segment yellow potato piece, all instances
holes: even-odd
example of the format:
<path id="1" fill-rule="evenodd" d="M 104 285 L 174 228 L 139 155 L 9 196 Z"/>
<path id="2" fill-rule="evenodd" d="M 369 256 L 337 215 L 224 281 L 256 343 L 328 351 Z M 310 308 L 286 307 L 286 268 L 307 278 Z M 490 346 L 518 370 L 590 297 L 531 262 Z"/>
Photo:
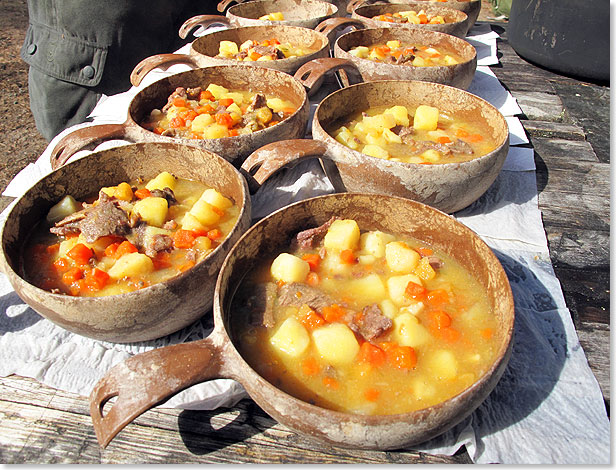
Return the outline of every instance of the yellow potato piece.
<path id="1" fill-rule="evenodd" d="M 272 275 L 275 279 L 288 283 L 297 282 L 304 282 L 310 270 L 310 265 L 305 261 L 300 258 L 288 253 L 282 253 L 273 260 L 270 270 Z"/>
<path id="2" fill-rule="evenodd" d="M 154 271 L 154 266 L 152 260 L 145 254 L 135 252 L 126 254 L 119 258 L 112 267 L 107 271 L 111 279 L 121 279 L 125 277 L 133 277 L 143 275 Z"/>

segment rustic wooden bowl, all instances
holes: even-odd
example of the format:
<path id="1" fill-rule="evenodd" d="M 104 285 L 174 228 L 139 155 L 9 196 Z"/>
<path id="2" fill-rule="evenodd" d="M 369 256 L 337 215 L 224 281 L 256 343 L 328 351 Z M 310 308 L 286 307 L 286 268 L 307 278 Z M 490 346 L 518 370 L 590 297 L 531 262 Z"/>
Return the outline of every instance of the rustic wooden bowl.
<path id="1" fill-rule="evenodd" d="M 351 0 L 347 6 L 347 12 L 352 13 L 354 9 L 360 6 L 373 3 L 394 3 L 403 4 L 411 2 L 415 3 L 420 2 L 427 2 L 464 12 L 468 16 L 467 23 L 467 29 L 466 34 L 474 25 L 481 11 L 481 0 L 448 0 L 444 1 L 440 0 L 387 0 Z"/>
<path id="2" fill-rule="evenodd" d="M 358 7 L 353 10 L 351 17 L 360 20 L 368 28 L 392 28 L 421 29 L 440 32 L 453 35 L 461 38 L 465 37 L 468 29 L 468 16 L 464 12 L 436 4 L 421 1 L 417 2 L 410 2 L 390 4 L 386 3 L 379 3 L 371 5 L 363 5 Z M 435 14 L 442 15 L 446 22 L 443 24 L 418 24 L 420 25 L 405 23 L 399 24 L 371 19 L 376 15 L 411 10 L 418 11 L 422 9 L 429 14 Z"/>
<path id="3" fill-rule="evenodd" d="M 60 140 L 52 151 L 51 158 L 52 168 L 57 168 L 63 164 L 77 151 L 93 143 L 111 139 L 122 139 L 134 142 L 167 142 L 187 144 L 214 152 L 238 166 L 248 154 L 267 143 L 283 139 L 298 138 L 304 135 L 309 115 L 309 103 L 306 91 L 302 84 L 286 73 L 271 69 L 259 67 L 245 67 L 241 65 L 231 65 L 201 68 L 169 76 L 157 81 L 138 92 L 129 105 L 127 120 L 121 124 L 104 124 L 80 128 Z M 159 135 L 138 125 L 153 108 L 161 109 L 167 101 L 168 96 L 178 87 L 194 87 L 210 83 L 215 83 L 229 88 L 254 91 L 276 96 L 283 96 L 299 108 L 294 114 L 277 125 L 249 134 L 217 139 L 186 139 Z"/>
<path id="4" fill-rule="evenodd" d="M 334 55 L 339 58 L 350 60 L 359 70 L 364 81 L 396 79 L 401 80 L 418 80 L 444 84 L 467 90 L 471 83 L 476 70 L 477 56 L 475 48 L 464 40 L 448 34 L 425 30 L 396 28 L 376 28 L 374 29 L 362 29 L 349 32 L 339 37 L 334 46 Z M 385 43 L 391 40 L 398 40 L 404 43 L 454 50 L 464 60 L 460 63 L 453 65 L 418 67 L 403 64 L 399 65 L 373 61 L 369 59 L 361 58 L 352 55 L 347 51 L 357 46 L 369 46 Z"/>
<path id="5" fill-rule="evenodd" d="M 479 198 L 487 190 L 497 177 L 507 156 L 509 145 L 509 135 L 507 122 L 500 112 L 487 101 L 460 89 L 440 84 L 418 81 L 401 81 L 389 80 L 362 83 L 339 90 L 326 97 L 317 107 L 312 124 L 312 140 L 293 140 L 269 144 L 251 154 L 242 165 L 242 169 L 249 180 L 249 185 L 255 187 L 261 184 L 281 168 L 307 158 L 322 158 L 325 171 L 337 191 L 380 193 L 404 197 L 425 203 L 445 212 L 450 213 L 463 209 Z M 327 131 L 332 124 L 356 112 L 378 106 L 395 104 L 415 107 L 421 104 L 429 105 L 462 117 L 479 119 L 483 124 L 483 129 L 488 132 L 497 143 L 496 149 L 485 155 L 466 162 L 428 165 L 398 162 L 372 157 L 349 148 L 335 140 Z M 303 66 L 295 75 L 304 73 Z"/>
<path id="6" fill-rule="evenodd" d="M 324 0 L 335 5 L 338 10 L 335 14 L 339 16 L 344 16 L 347 11 L 351 2 L 348 0 Z M 242 3 L 250 0 L 223 0 L 218 3 L 217 8 L 219 12 L 224 12 L 226 8 L 234 2 L 238 3 Z"/>
<path id="7" fill-rule="evenodd" d="M 146 410 L 191 385 L 220 377 L 231 378 L 240 382 L 258 405 L 279 422 L 298 432 L 326 443 L 345 447 L 369 449 L 396 449 L 423 442 L 449 429 L 470 414 L 490 393 L 500 378 L 510 357 L 514 324 L 514 303 L 508 279 L 497 258 L 476 234 L 452 218 L 430 207 L 406 199 L 372 194 L 351 194 L 346 193 L 319 197 L 302 201 L 278 210 L 249 229 L 233 248 L 224 263 L 217 282 L 214 306 L 214 330 L 209 337 L 200 341 L 162 348 L 132 357 L 108 372 L 95 387 L 90 396 L 90 410 L 99 444 L 105 447 L 121 429 Z M 234 343 L 236 326 L 248 320 L 238 312 L 230 311 L 231 299 L 247 271 L 253 269 L 276 250 L 287 245 L 294 234 L 301 230 L 319 225 L 333 215 L 355 219 L 363 229 L 410 235 L 425 241 L 450 255 L 471 272 L 487 291 L 491 309 L 498 322 L 495 360 L 487 372 L 461 393 L 445 401 L 418 411 L 403 414 L 366 416 L 333 411 L 309 404 L 283 392 L 257 374 L 243 359 Z M 118 398 L 103 416 L 103 406 L 112 397 Z"/>
<path id="8" fill-rule="evenodd" d="M 146 75 L 155 68 L 165 64 L 182 63 L 198 68 L 219 65 L 236 65 L 271 68 L 287 73 L 292 74 L 303 64 L 313 59 L 329 56 L 329 42 L 327 36 L 314 30 L 295 26 L 273 25 L 263 26 L 245 26 L 218 31 L 196 38 L 191 45 L 190 54 L 160 54 L 149 57 L 140 62 L 134 69 L 130 77 L 132 85 L 138 86 Z M 234 42 L 239 45 L 248 40 L 262 41 L 276 37 L 281 42 L 288 42 L 294 45 L 310 49 L 314 52 L 298 57 L 293 57 L 269 61 L 261 61 L 247 62 L 217 57 L 220 42 L 225 40 Z"/>
<path id="9" fill-rule="evenodd" d="M 211 309 L 216 278 L 223 261 L 229 250 L 251 224 L 250 198 L 245 180 L 233 166 L 218 155 L 201 149 L 169 143 L 148 143 L 123 146 L 95 153 L 70 163 L 51 173 L 38 182 L 19 199 L 9 213 L 1 231 L 0 266 L 18 295 L 39 314 L 61 327 L 78 334 L 99 340 L 125 343 L 149 340 L 167 335 L 193 323 Z M 65 195 L 70 194 L 79 200 L 96 192 L 100 187 L 113 185 L 139 177 L 152 178 L 163 171 L 168 171 L 179 177 L 197 180 L 217 189 L 230 198 L 240 207 L 239 219 L 227 238 L 202 261 L 179 276 L 130 293 L 98 297 L 76 297 L 48 292 L 29 283 L 22 276 L 21 257 L 24 244 L 34 225 L 44 219 L 49 209 Z"/>

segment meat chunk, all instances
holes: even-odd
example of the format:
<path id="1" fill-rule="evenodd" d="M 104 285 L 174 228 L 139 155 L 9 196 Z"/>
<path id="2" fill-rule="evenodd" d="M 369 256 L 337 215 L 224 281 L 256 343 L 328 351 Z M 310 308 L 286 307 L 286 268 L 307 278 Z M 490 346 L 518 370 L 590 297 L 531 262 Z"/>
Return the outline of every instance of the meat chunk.
<path id="1" fill-rule="evenodd" d="M 151 237 L 151 242 L 145 246 L 145 254 L 151 257 L 155 257 L 160 252 L 164 252 L 173 250 L 173 240 L 170 236 L 163 234 L 156 234 Z"/>
<path id="2" fill-rule="evenodd" d="M 285 58 L 284 54 L 279 49 L 274 46 L 257 46 L 253 48 L 255 52 L 262 56 L 271 56 L 276 59 L 280 59 Z"/>
<path id="3" fill-rule="evenodd" d="M 233 301 L 248 313 L 248 322 L 252 325 L 258 326 L 273 327 L 275 324 L 274 311 L 274 307 L 277 296 L 277 288 L 276 284 L 270 282 L 264 284 L 260 283 L 248 285 L 245 291 L 246 295 Z"/>
<path id="4" fill-rule="evenodd" d="M 414 53 L 409 53 L 405 54 L 401 54 L 396 60 L 396 64 L 404 64 L 410 62 L 412 62 L 415 58 L 415 57 Z M 416 48 L 413 48 L 413 52 L 415 52 Z"/>
<path id="5" fill-rule="evenodd" d="M 186 99 L 188 97 L 186 89 L 183 87 L 178 87 L 168 98 L 167 104 L 162 108 L 162 112 L 165 113 L 172 105 L 174 100 L 178 98 Z"/>
<path id="6" fill-rule="evenodd" d="M 168 206 L 173 206 L 171 205 L 177 204 L 177 200 L 175 197 L 174 193 L 170 188 L 166 187 L 163 189 L 154 189 L 151 191 L 151 195 L 155 197 L 159 197 L 164 198 L 168 201 Z"/>
<path id="7" fill-rule="evenodd" d="M 470 155 L 474 153 L 474 152 L 472 148 L 468 143 L 463 141 L 459 139 L 454 140 L 456 141 L 447 144 L 448 147 L 452 152 L 459 153 L 469 154 Z"/>
<path id="8" fill-rule="evenodd" d="M 260 108 L 267 106 L 267 102 L 266 98 L 263 94 L 257 93 L 250 104 L 247 109 L 249 111 L 255 111 Z"/>
<path id="9" fill-rule="evenodd" d="M 59 235 L 63 235 L 70 233 L 81 232 L 86 242 L 91 243 L 95 242 L 100 237 L 111 235 L 123 236 L 129 233 L 131 229 L 128 214 L 119 207 L 117 200 L 113 200 L 103 192 L 101 191 L 97 205 L 90 205 L 77 213 L 72 214 L 66 218 L 56 223 L 54 227 L 50 228 L 50 232 Z"/>
<path id="10" fill-rule="evenodd" d="M 298 247 L 301 249 L 309 249 L 315 247 L 325 235 L 333 222 L 339 218 L 333 215 L 329 220 L 320 226 L 302 231 L 297 234 L 292 242 L 292 247 Z"/>
<path id="11" fill-rule="evenodd" d="M 281 306 L 291 306 L 300 307 L 305 304 L 306 304 L 313 309 L 317 310 L 335 303 L 333 299 L 330 296 L 318 289 L 301 283 L 289 283 L 281 286 L 278 290 L 278 301 Z"/>
<path id="12" fill-rule="evenodd" d="M 359 334 L 368 341 L 372 341 L 387 332 L 392 328 L 393 324 L 392 320 L 388 317 L 384 315 L 377 304 L 371 304 L 373 305 L 365 306 L 360 315 L 355 315 L 349 326 L 353 331 Z"/>
<path id="13" fill-rule="evenodd" d="M 188 88 L 186 91 L 187 97 L 192 100 L 199 100 L 202 89 L 201 87 L 197 87 L 193 88 Z"/>
<path id="14" fill-rule="evenodd" d="M 444 263 L 440 258 L 434 255 L 430 255 L 428 258 L 428 261 L 430 265 L 433 269 L 437 270 L 443 267 Z"/>

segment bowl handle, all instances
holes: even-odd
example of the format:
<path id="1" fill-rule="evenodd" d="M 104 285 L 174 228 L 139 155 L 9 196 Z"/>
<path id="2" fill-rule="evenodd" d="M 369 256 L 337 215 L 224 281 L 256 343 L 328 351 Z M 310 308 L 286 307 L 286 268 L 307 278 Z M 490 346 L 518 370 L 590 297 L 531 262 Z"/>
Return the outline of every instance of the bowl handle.
<path id="1" fill-rule="evenodd" d="M 338 58 L 320 58 L 309 61 L 298 68 L 293 77 L 301 82 L 307 90 L 309 96 L 313 95 L 319 88 L 326 74 L 341 70 L 347 72 L 353 82 L 358 83 L 363 82 L 360 73 L 356 65 L 350 60 Z"/>
<path id="2" fill-rule="evenodd" d="M 98 381 L 90 395 L 90 412 L 97 440 L 103 448 L 127 425 L 144 412 L 192 385 L 220 377 L 224 342 L 213 340 L 211 335 L 205 339 L 156 349 L 136 355 L 113 367 Z M 106 403 L 113 398 L 117 398 L 109 410 L 103 410 Z"/>
<path id="3" fill-rule="evenodd" d="M 366 4 L 369 2 L 366 0 L 351 0 L 347 5 L 347 13 L 351 13 L 352 14 L 355 9 L 364 4 Z"/>
<path id="4" fill-rule="evenodd" d="M 118 139 L 122 139 L 126 137 L 126 123 L 120 124 L 106 124 L 96 125 L 80 128 L 72 132 L 60 139 L 51 152 L 50 159 L 52 169 L 54 170 L 62 166 L 78 151 L 83 149 L 89 145 L 105 140 Z"/>
<path id="5" fill-rule="evenodd" d="M 137 64 L 131 73 L 130 77 L 130 81 L 133 86 L 139 86 L 146 75 L 155 68 L 164 64 L 179 63 L 183 63 L 196 68 L 198 65 L 195 59 L 191 55 L 185 54 L 180 54 L 167 53 L 163 54 L 158 54 L 146 58 Z"/>
<path id="6" fill-rule="evenodd" d="M 361 29 L 366 26 L 359 20 L 353 18 L 343 17 L 333 17 L 335 18 L 330 18 L 323 21 L 315 28 L 315 31 L 325 34 L 332 45 L 336 40 L 335 33 L 341 29 L 347 27 L 351 27 L 355 29 Z"/>
<path id="7" fill-rule="evenodd" d="M 223 0 L 219 2 L 217 6 L 217 10 L 222 13 L 229 5 L 235 1 L 236 1 L 239 3 L 243 0 Z"/>
<path id="8" fill-rule="evenodd" d="M 327 148 L 326 144 L 317 140 L 305 139 L 292 139 L 283 141 L 273 142 L 262 147 L 250 154 L 241 166 L 240 171 L 247 180 L 251 193 L 255 193 L 258 189 L 267 179 L 284 166 L 292 163 L 296 163 L 305 159 L 319 157 L 327 157 Z"/>
<path id="9" fill-rule="evenodd" d="M 190 31 L 198 26 L 202 26 L 205 28 L 213 24 L 222 24 L 230 27 L 230 20 L 226 16 L 220 15 L 197 15 L 185 21 L 183 25 L 180 27 L 179 34 L 180 38 L 184 39 L 189 35 Z"/>

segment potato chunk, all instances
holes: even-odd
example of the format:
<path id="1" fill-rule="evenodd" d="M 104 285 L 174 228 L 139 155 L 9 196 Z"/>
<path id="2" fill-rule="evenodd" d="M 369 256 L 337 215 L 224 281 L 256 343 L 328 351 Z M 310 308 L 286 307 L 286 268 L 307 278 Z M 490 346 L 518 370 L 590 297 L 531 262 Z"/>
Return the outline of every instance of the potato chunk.
<path id="1" fill-rule="evenodd" d="M 439 116 L 439 112 L 438 108 L 433 107 L 425 105 L 419 105 L 415 113 L 413 126 L 415 129 L 432 131 L 437 129 L 438 120 Z"/>
<path id="2" fill-rule="evenodd" d="M 231 41 L 224 40 L 219 42 L 219 54 L 226 57 L 230 57 L 238 53 L 239 51 L 238 46 L 235 42 Z"/>
<path id="3" fill-rule="evenodd" d="M 359 350 L 359 345 L 355 336 L 348 326 L 341 323 L 332 323 L 325 326 L 313 330 L 312 335 L 317 351 L 323 359 L 334 366 L 347 364 L 352 362 Z"/>
<path id="4" fill-rule="evenodd" d="M 423 286 L 421 279 L 417 276 L 413 274 L 405 274 L 407 275 L 395 276 L 390 277 L 387 281 L 387 286 L 390 298 L 397 306 L 405 306 L 413 304 L 416 301 L 405 294 L 406 287 L 410 281 Z"/>
<path id="5" fill-rule="evenodd" d="M 162 172 L 153 179 L 149 181 L 146 185 L 146 189 L 151 190 L 158 189 L 162 190 L 166 187 L 170 188 L 171 190 L 175 190 L 176 184 L 176 180 L 175 176 L 168 172 Z"/>
<path id="6" fill-rule="evenodd" d="M 362 150 L 362 153 L 377 158 L 388 159 L 390 155 L 384 148 L 379 145 L 373 144 L 366 144 Z"/>
<path id="7" fill-rule="evenodd" d="M 303 325 L 298 320 L 293 317 L 289 317 L 282 323 L 278 329 L 270 339 L 270 344 L 280 351 L 292 357 L 300 357 L 308 347 L 310 343 L 310 337 Z"/>
<path id="8" fill-rule="evenodd" d="M 162 227 L 166 220 L 168 209 L 168 203 L 166 199 L 161 197 L 147 197 L 136 202 L 134 205 L 132 210 L 133 214 L 137 214 L 149 225 L 157 227 Z"/>
<path id="9" fill-rule="evenodd" d="M 47 222 L 54 224 L 59 221 L 71 214 L 78 211 L 82 208 L 80 203 L 75 200 L 73 196 L 67 195 L 50 209 L 46 217 Z"/>
<path id="10" fill-rule="evenodd" d="M 399 344 L 403 346 L 409 346 L 414 348 L 425 344 L 431 341 L 432 337 L 426 328 L 420 324 L 418 319 L 413 314 L 406 312 L 408 313 L 401 313 L 393 319 L 393 325 L 394 337 Z"/>
<path id="11" fill-rule="evenodd" d="M 194 215 L 189 212 L 187 212 L 184 216 L 181 223 L 182 229 L 186 230 L 201 231 L 207 231 L 209 228 L 200 222 Z"/>
<path id="12" fill-rule="evenodd" d="M 228 137 L 229 135 L 227 126 L 215 123 L 212 123 L 204 129 L 203 133 L 204 139 L 214 139 Z"/>
<path id="13" fill-rule="evenodd" d="M 193 216 L 202 224 L 206 226 L 210 226 L 216 224 L 220 220 L 221 216 L 219 213 L 211 204 L 200 198 L 192 207 L 188 212 Z"/>
<path id="14" fill-rule="evenodd" d="M 125 277 L 133 277 L 146 274 L 154 271 L 154 266 L 152 260 L 147 255 L 135 252 L 122 255 L 108 271 L 110 278 L 115 279 L 121 279 Z"/>
<path id="15" fill-rule="evenodd" d="M 362 304 L 370 304 L 381 301 L 380 300 L 387 296 L 387 290 L 385 285 L 379 275 L 373 273 L 358 279 L 349 280 L 346 287 L 346 295 L 350 296 Z"/>
<path id="16" fill-rule="evenodd" d="M 224 95 L 229 92 L 229 90 L 222 86 L 211 83 L 207 86 L 206 90 L 210 92 L 214 97 L 217 101 L 218 100 Z"/>
<path id="17" fill-rule="evenodd" d="M 394 236 L 380 231 L 372 231 L 361 234 L 360 241 L 361 250 L 378 258 L 385 256 L 385 246 L 389 243 L 394 240 Z"/>
<path id="18" fill-rule="evenodd" d="M 393 271 L 400 273 L 409 273 L 413 271 L 419 262 L 421 257 L 418 252 L 411 248 L 403 242 L 395 241 L 388 243 L 385 247 L 385 256 L 388 267 Z"/>
<path id="19" fill-rule="evenodd" d="M 229 199 L 224 196 L 218 191 L 215 189 L 210 188 L 205 190 L 202 194 L 200 198 L 215 207 L 223 211 L 233 206 L 233 202 Z"/>
<path id="20" fill-rule="evenodd" d="M 193 132 L 200 133 L 204 132 L 207 127 L 214 122 L 214 118 L 209 114 L 205 113 L 197 116 L 193 119 L 191 125 L 191 129 Z"/>
<path id="21" fill-rule="evenodd" d="M 282 253 L 273 260 L 270 270 L 272 275 L 275 279 L 288 283 L 297 282 L 304 282 L 310 270 L 310 265 L 305 261 L 295 256 L 288 253 Z"/>
<path id="22" fill-rule="evenodd" d="M 452 379 L 456 377 L 458 370 L 457 360 L 452 352 L 448 350 L 441 349 L 433 352 L 425 358 L 425 364 L 431 373 L 441 379 Z"/>
<path id="23" fill-rule="evenodd" d="M 397 105 L 392 107 L 385 110 L 384 113 L 393 115 L 396 123 L 396 125 L 409 126 L 410 122 L 407 109 L 405 106 Z"/>
<path id="24" fill-rule="evenodd" d="M 324 238 L 324 245 L 326 249 L 329 249 L 341 251 L 347 249 L 355 250 L 359 247 L 360 231 L 358 224 L 353 219 L 345 219 L 343 220 L 335 220 L 329 228 Z"/>

